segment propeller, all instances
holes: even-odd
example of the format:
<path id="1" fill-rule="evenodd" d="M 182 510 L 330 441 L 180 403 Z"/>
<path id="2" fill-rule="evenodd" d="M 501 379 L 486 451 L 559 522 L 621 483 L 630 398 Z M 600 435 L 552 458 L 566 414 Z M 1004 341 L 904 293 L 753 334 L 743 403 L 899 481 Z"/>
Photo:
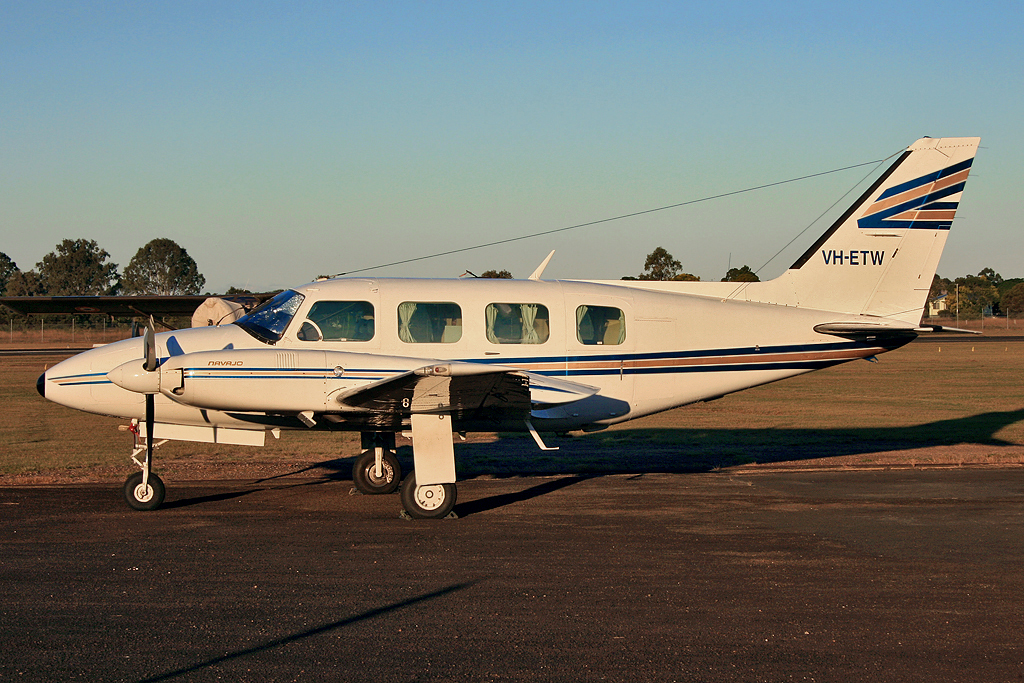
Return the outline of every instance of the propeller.
<path id="1" fill-rule="evenodd" d="M 148 484 L 152 459 L 153 445 L 153 435 L 155 419 L 155 393 L 145 393 L 146 450 L 146 466 L 144 470 L 143 485 Z M 158 367 L 158 360 L 155 337 L 155 327 L 153 317 L 150 316 L 144 335 L 144 348 L 145 352 L 144 369 L 148 372 L 155 372 Z"/>
<path id="2" fill-rule="evenodd" d="M 155 338 L 155 326 L 153 317 L 150 316 L 144 335 L 145 358 L 144 369 L 148 372 L 152 372 L 157 369 L 159 362 L 157 354 Z"/>
<path id="3" fill-rule="evenodd" d="M 154 510 L 163 502 L 164 490 L 162 481 L 152 470 L 154 443 L 155 409 L 155 395 L 160 392 L 161 374 L 159 370 L 160 363 L 155 338 L 155 323 L 151 315 L 143 337 L 144 358 L 141 368 L 137 360 L 132 360 L 122 364 L 107 373 L 107 378 L 118 387 L 134 392 L 143 394 L 145 398 L 145 460 L 141 463 L 133 456 L 134 461 L 141 466 L 142 472 L 131 475 L 125 482 L 124 492 L 126 500 L 131 507 L 138 510 Z"/>

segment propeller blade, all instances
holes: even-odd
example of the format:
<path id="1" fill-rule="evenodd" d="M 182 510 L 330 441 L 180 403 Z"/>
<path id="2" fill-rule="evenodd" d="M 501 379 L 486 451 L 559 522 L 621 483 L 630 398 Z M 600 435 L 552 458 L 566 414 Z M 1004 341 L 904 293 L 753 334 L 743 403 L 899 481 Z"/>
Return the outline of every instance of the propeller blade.
<path id="1" fill-rule="evenodd" d="M 153 436 L 155 417 L 155 394 L 145 394 L 145 409 L 146 413 L 145 417 L 146 425 L 146 445 L 147 451 L 146 462 L 148 468 L 152 461 L 153 443 Z"/>
<path id="2" fill-rule="evenodd" d="M 153 318 L 151 315 L 144 335 L 145 357 L 144 369 L 148 372 L 152 372 L 156 370 L 158 366 L 158 360 L 155 339 L 155 327 Z"/>

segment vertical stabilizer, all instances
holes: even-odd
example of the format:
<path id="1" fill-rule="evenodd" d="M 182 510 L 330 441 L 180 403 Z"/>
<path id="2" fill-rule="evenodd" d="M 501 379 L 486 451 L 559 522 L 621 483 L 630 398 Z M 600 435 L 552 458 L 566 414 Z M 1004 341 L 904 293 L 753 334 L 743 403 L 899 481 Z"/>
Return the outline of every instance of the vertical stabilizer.
<path id="1" fill-rule="evenodd" d="M 852 207 L 763 294 L 787 292 L 786 302 L 804 307 L 884 317 L 917 325 L 979 143 L 979 138 L 924 138 L 912 144 Z M 744 298 L 758 299 L 755 285 Z"/>

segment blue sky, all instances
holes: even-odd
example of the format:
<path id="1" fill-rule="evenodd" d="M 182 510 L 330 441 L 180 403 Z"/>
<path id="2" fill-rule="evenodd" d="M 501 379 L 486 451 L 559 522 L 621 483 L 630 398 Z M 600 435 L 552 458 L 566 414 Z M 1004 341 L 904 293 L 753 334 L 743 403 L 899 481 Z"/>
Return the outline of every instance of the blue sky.
<path id="1" fill-rule="evenodd" d="M 1024 119 L 1024 52 L 1016 3 L 540 2 L 504 3 L 406 2 L 376 3 L 58 2 L 8 0 L 0 6 L 0 249 L 27 270 L 65 238 L 94 238 L 122 268 L 149 239 L 171 237 L 193 254 L 212 292 L 234 285 L 260 290 L 300 284 L 313 278 L 606 218 L 887 157 L 922 136 L 982 136 L 982 145 L 938 272 L 950 278 L 991 266 L 1006 276 L 1024 276 L 1024 146 L 1018 126 Z M 729 264 L 759 267 L 869 173 L 864 167 L 790 185 L 476 251 L 370 271 L 379 276 L 447 277 L 499 267 L 525 278 L 552 248 L 557 251 L 545 277 L 612 278 L 641 272 L 645 255 L 661 245 L 702 279 L 720 279 Z M 764 279 L 781 273 L 827 226 L 837 207 L 760 273 Z"/>

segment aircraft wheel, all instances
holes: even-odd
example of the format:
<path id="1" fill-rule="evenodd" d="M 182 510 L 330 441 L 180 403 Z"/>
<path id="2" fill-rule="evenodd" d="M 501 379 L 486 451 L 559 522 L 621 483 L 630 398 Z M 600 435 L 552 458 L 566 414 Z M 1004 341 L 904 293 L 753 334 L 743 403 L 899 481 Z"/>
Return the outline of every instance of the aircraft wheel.
<path id="1" fill-rule="evenodd" d="M 415 473 L 411 473 L 402 484 L 401 495 L 402 504 L 409 516 L 415 519 L 441 519 L 451 513 L 455 505 L 457 496 L 457 487 L 453 483 L 418 486 L 415 480 Z"/>
<path id="2" fill-rule="evenodd" d="M 138 472 L 131 475 L 126 479 L 123 489 L 123 494 L 128 505 L 135 510 L 143 511 L 154 510 L 162 504 L 165 494 L 164 484 L 156 474 L 150 473 L 148 480 L 148 486 L 144 487 L 142 483 L 143 479 L 143 472 Z"/>
<path id="3" fill-rule="evenodd" d="M 383 455 L 382 462 L 382 475 L 379 479 L 375 473 L 376 458 L 373 450 L 367 450 L 362 453 L 353 466 L 352 478 L 355 488 L 365 494 L 388 494 L 394 492 L 401 483 L 401 467 L 394 453 L 386 450 Z"/>

